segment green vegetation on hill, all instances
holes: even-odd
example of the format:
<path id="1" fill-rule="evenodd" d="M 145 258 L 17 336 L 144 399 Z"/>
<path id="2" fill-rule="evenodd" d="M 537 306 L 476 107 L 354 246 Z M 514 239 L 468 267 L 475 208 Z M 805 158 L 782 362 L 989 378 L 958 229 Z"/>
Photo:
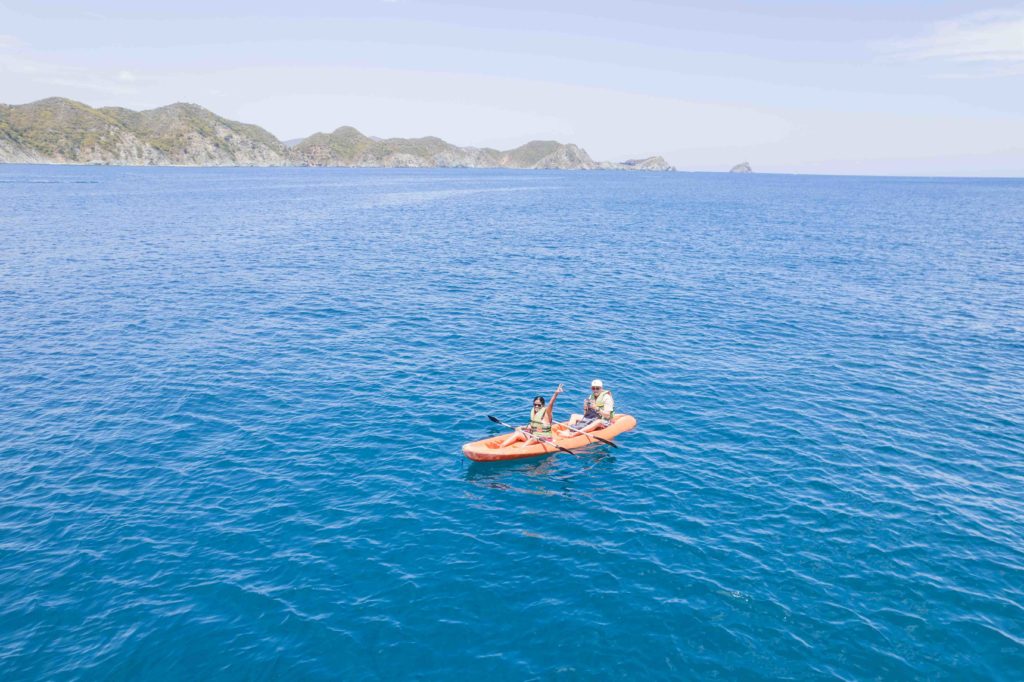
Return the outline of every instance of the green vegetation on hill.
<path id="1" fill-rule="evenodd" d="M 65 160 L 76 161 L 82 149 L 93 152 L 115 147 L 119 144 L 122 131 L 117 122 L 98 111 L 80 103 L 62 98 L 51 98 L 20 106 L 0 106 L 0 134 L 15 144 L 29 148 L 41 156 Z"/>
<path id="2" fill-rule="evenodd" d="M 343 126 L 330 133 L 316 133 L 297 144 L 289 150 L 292 158 L 302 165 L 320 166 L 327 165 L 350 165 L 374 146 L 375 142 L 351 126 Z"/>
<path id="3" fill-rule="evenodd" d="M 563 145 L 555 141 L 531 141 L 517 148 L 503 153 L 507 166 L 521 168 L 529 168 L 539 163 L 546 157 L 557 152 Z"/>
<path id="4" fill-rule="evenodd" d="M 234 165 L 250 165 L 254 163 L 282 163 L 288 155 L 284 145 L 267 131 L 259 127 L 225 119 L 195 104 L 177 103 L 143 112 L 112 108 L 105 110 L 173 163 L 188 163 L 205 160 L 218 165 L 218 161 L 228 160 Z"/>
<path id="5" fill-rule="evenodd" d="M 287 160 L 285 146 L 268 132 L 259 127 L 227 120 L 197 105 L 177 104 L 141 112 L 115 107 L 95 109 L 81 103 L 61 98 L 51 98 L 24 105 L 0 107 L 0 135 L 6 139 L 11 150 L 19 150 L 22 157 L 37 158 L 59 163 L 99 163 L 157 165 L 169 164 L 202 165 L 278 165 Z"/>

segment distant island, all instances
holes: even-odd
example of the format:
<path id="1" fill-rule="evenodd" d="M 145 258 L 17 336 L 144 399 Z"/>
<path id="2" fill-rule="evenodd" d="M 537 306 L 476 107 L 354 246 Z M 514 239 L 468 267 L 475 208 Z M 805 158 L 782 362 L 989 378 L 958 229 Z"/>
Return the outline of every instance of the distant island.
<path id="1" fill-rule="evenodd" d="M 617 162 L 596 162 L 579 146 L 551 141 L 533 141 L 511 150 L 456 146 L 436 137 L 383 139 L 370 137 L 347 125 L 328 133 L 317 133 L 303 139 L 283 142 L 259 126 L 228 120 L 196 104 L 178 103 L 142 112 L 116 107 L 95 108 L 67 98 L 50 98 L 23 105 L 0 105 L 0 163 L 136 165 L 143 166 L 278 166 L 436 168 L 487 168 L 675 171 L 661 156 Z"/>
<path id="2" fill-rule="evenodd" d="M 729 172 L 732 173 L 753 173 L 751 165 L 747 162 L 743 162 L 732 167 Z"/>

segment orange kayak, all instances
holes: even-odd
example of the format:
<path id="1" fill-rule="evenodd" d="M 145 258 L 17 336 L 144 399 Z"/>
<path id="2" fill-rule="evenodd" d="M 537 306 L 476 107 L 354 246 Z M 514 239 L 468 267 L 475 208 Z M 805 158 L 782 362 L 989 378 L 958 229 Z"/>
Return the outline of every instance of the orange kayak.
<path id="1" fill-rule="evenodd" d="M 523 440 L 506 447 L 500 447 L 510 434 L 507 433 L 463 445 L 463 452 L 470 460 L 487 462 L 511 460 L 537 456 L 560 451 L 549 443 L 533 443 L 527 446 Z M 585 435 L 568 430 L 563 422 L 552 425 L 553 441 L 563 448 L 571 449 L 582 447 L 591 443 L 601 443 Z M 589 434 L 609 440 L 619 434 L 633 429 L 636 425 L 636 419 L 630 415 L 622 414 L 614 417 L 612 424 L 605 428 L 594 431 Z"/>

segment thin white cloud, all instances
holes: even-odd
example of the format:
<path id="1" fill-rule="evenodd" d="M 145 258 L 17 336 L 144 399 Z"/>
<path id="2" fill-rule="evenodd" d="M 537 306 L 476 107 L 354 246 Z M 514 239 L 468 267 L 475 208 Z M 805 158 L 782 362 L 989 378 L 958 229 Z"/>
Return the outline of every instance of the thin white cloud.
<path id="1" fill-rule="evenodd" d="M 889 58 L 898 61 L 931 62 L 948 67 L 957 67 L 954 71 L 941 74 L 941 77 L 969 77 L 973 75 L 1018 75 L 1024 72 L 1024 8 L 1009 10 L 980 12 L 933 24 L 926 34 L 915 38 L 893 41 L 879 45 L 880 51 Z"/>
<path id="2" fill-rule="evenodd" d="M 0 76 L 7 74 L 41 84 L 101 93 L 112 95 L 131 95 L 138 91 L 136 85 L 140 78 L 136 73 L 126 70 L 111 73 L 92 70 L 84 67 L 60 63 L 33 55 L 22 41 L 13 36 L 0 34 Z"/>
<path id="3" fill-rule="evenodd" d="M 0 34 L 0 50 L 8 50 L 20 47 L 22 43 L 17 37 L 7 34 Z"/>

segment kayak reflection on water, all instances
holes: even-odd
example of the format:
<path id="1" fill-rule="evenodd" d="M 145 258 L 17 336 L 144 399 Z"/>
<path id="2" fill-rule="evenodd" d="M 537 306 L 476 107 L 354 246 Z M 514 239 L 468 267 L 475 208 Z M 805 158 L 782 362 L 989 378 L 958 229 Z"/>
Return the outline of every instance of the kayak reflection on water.
<path id="1" fill-rule="evenodd" d="M 576 492 L 576 486 L 587 473 L 599 465 L 603 467 L 610 466 L 616 462 L 616 458 L 602 446 L 577 452 L 577 458 L 558 457 L 555 453 L 542 458 L 499 462 L 470 462 L 465 471 L 465 481 L 480 487 L 536 495 L 560 495 L 569 496 Z"/>

